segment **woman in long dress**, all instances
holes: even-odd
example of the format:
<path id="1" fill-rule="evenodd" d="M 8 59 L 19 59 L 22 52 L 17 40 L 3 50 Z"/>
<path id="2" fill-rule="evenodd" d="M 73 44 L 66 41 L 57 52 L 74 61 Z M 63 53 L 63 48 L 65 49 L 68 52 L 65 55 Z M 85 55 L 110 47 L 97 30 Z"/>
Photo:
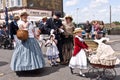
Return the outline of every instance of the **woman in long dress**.
<path id="1" fill-rule="evenodd" d="M 69 64 L 70 70 L 71 68 L 71 72 L 73 75 L 73 69 L 75 68 L 79 68 L 80 70 L 79 74 L 81 75 L 79 76 L 85 76 L 82 72 L 81 70 L 83 69 L 87 69 L 87 60 L 85 51 L 87 51 L 88 47 L 87 45 L 81 37 L 82 37 L 82 29 L 80 28 L 76 28 L 74 32 L 75 35 L 74 40 L 74 52 Z"/>
<path id="2" fill-rule="evenodd" d="M 28 22 L 27 19 L 28 15 L 27 12 L 22 12 L 20 16 L 22 18 L 18 21 L 18 25 L 19 29 L 28 30 L 28 32 L 29 38 L 25 41 L 19 40 L 17 41 L 15 49 L 12 57 L 11 64 L 11 66 L 10 64 L 12 70 L 15 71 L 26 71 L 39 69 L 44 67 L 45 63 L 41 49 L 36 39 L 35 38 L 34 32 L 34 28 L 31 22 Z"/>
<path id="3" fill-rule="evenodd" d="M 64 33 L 63 46 L 62 50 L 63 60 L 64 58 L 63 64 L 65 64 L 69 63 L 70 58 L 72 57 L 73 45 L 73 32 L 75 27 L 73 23 L 72 22 L 73 18 L 72 17 L 68 15 L 68 16 L 65 17 L 65 22 L 63 22 L 63 27 L 64 25 L 63 29 L 64 27 Z"/>

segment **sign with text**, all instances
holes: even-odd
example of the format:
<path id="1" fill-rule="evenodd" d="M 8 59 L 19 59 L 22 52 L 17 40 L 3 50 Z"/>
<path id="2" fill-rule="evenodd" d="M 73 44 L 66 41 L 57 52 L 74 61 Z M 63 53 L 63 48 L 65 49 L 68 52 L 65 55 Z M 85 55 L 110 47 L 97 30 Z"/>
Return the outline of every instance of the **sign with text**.
<path id="1" fill-rule="evenodd" d="M 51 17 L 52 15 L 52 11 L 39 10 L 29 9 L 27 9 L 28 14 L 31 16 L 42 16 L 40 17 L 44 16 Z"/>
<path id="2" fill-rule="evenodd" d="M 28 12 L 29 16 L 41 17 L 45 16 L 50 17 L 52 16 L 52 11 L 42 10 L 28 9 L 20 9 L 22 10 L 9 11 L 8 12 L 8 16 L 13 15 L 19 15 L 20 13 L 25 11 Z M 0 19 L 4 19 L 5 17 L 5 13 L 0 13 Z"/>

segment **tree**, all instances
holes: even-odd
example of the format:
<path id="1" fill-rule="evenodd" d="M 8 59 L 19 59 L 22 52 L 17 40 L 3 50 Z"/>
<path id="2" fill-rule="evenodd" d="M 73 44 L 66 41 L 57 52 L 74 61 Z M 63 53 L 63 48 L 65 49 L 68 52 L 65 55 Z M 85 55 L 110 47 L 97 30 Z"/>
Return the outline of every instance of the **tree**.
<path id="1" fill-rule="evenodd" d="M 120 25 L 120 22 L 118 21 L 117 21 L 112 22 L 116 25 Z"/>

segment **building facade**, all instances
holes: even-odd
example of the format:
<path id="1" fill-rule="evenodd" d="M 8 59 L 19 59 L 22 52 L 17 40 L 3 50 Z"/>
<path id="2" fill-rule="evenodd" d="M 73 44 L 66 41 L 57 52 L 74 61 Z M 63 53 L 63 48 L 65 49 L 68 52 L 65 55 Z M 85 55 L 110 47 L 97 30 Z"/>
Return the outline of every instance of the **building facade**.
<path id="1" fill-rule="evenodd" d="M 29 7 L 30 9 L 30 7 L 43 9 L 57 11 L 61 11 L 62 13 L 63 9 L 63 0 L 27 0 L 27 7 Z"/>
<path id="2" fill-rule="evenodd" d="M 26 0 L 0 0 L 0 10 L 4 10 L 5 7 L 11 8 L 16 7 L 22 7 L 23 6 L 23 2 Z"/>
<path id="3" fill-rule="evenodd" d="M 53 12 L 56 11 L 61 11 L 59 12 L 63 13 L 63 0 L 0 0 L 0 19 L 4 19 L 5 16 L 4 11 L 5 7 L 9 8 L 8 9 L 8 15 L 12 15 L 19 14 L 21 13 L 19 12 L 26 11 L 29 13 L 31 19 L 33 18 L 37 18 L 32 20 L 36 20 L 38 17 L 38 19 L 43 16 L 46 16 L 51 17 Z"/>

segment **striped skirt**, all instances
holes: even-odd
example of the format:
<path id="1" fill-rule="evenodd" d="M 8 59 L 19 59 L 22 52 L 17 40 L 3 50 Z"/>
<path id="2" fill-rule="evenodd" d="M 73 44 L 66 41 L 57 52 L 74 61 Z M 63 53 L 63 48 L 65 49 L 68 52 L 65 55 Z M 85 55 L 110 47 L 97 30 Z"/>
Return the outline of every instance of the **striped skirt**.
<path id="1" fill-rule="evenodd" d="M 13 71 L 22 71 L 33 70 L 37 69 L 42 68 L 44 67 L 45 63 L 43 56 L 42 51 L 36 39 L 32 38 L 30 38 L 26 41 L 17 40 L 19 41 L 17 41 L 15 49 L 12 57 L 11 64 L 10 66 Z"/>

